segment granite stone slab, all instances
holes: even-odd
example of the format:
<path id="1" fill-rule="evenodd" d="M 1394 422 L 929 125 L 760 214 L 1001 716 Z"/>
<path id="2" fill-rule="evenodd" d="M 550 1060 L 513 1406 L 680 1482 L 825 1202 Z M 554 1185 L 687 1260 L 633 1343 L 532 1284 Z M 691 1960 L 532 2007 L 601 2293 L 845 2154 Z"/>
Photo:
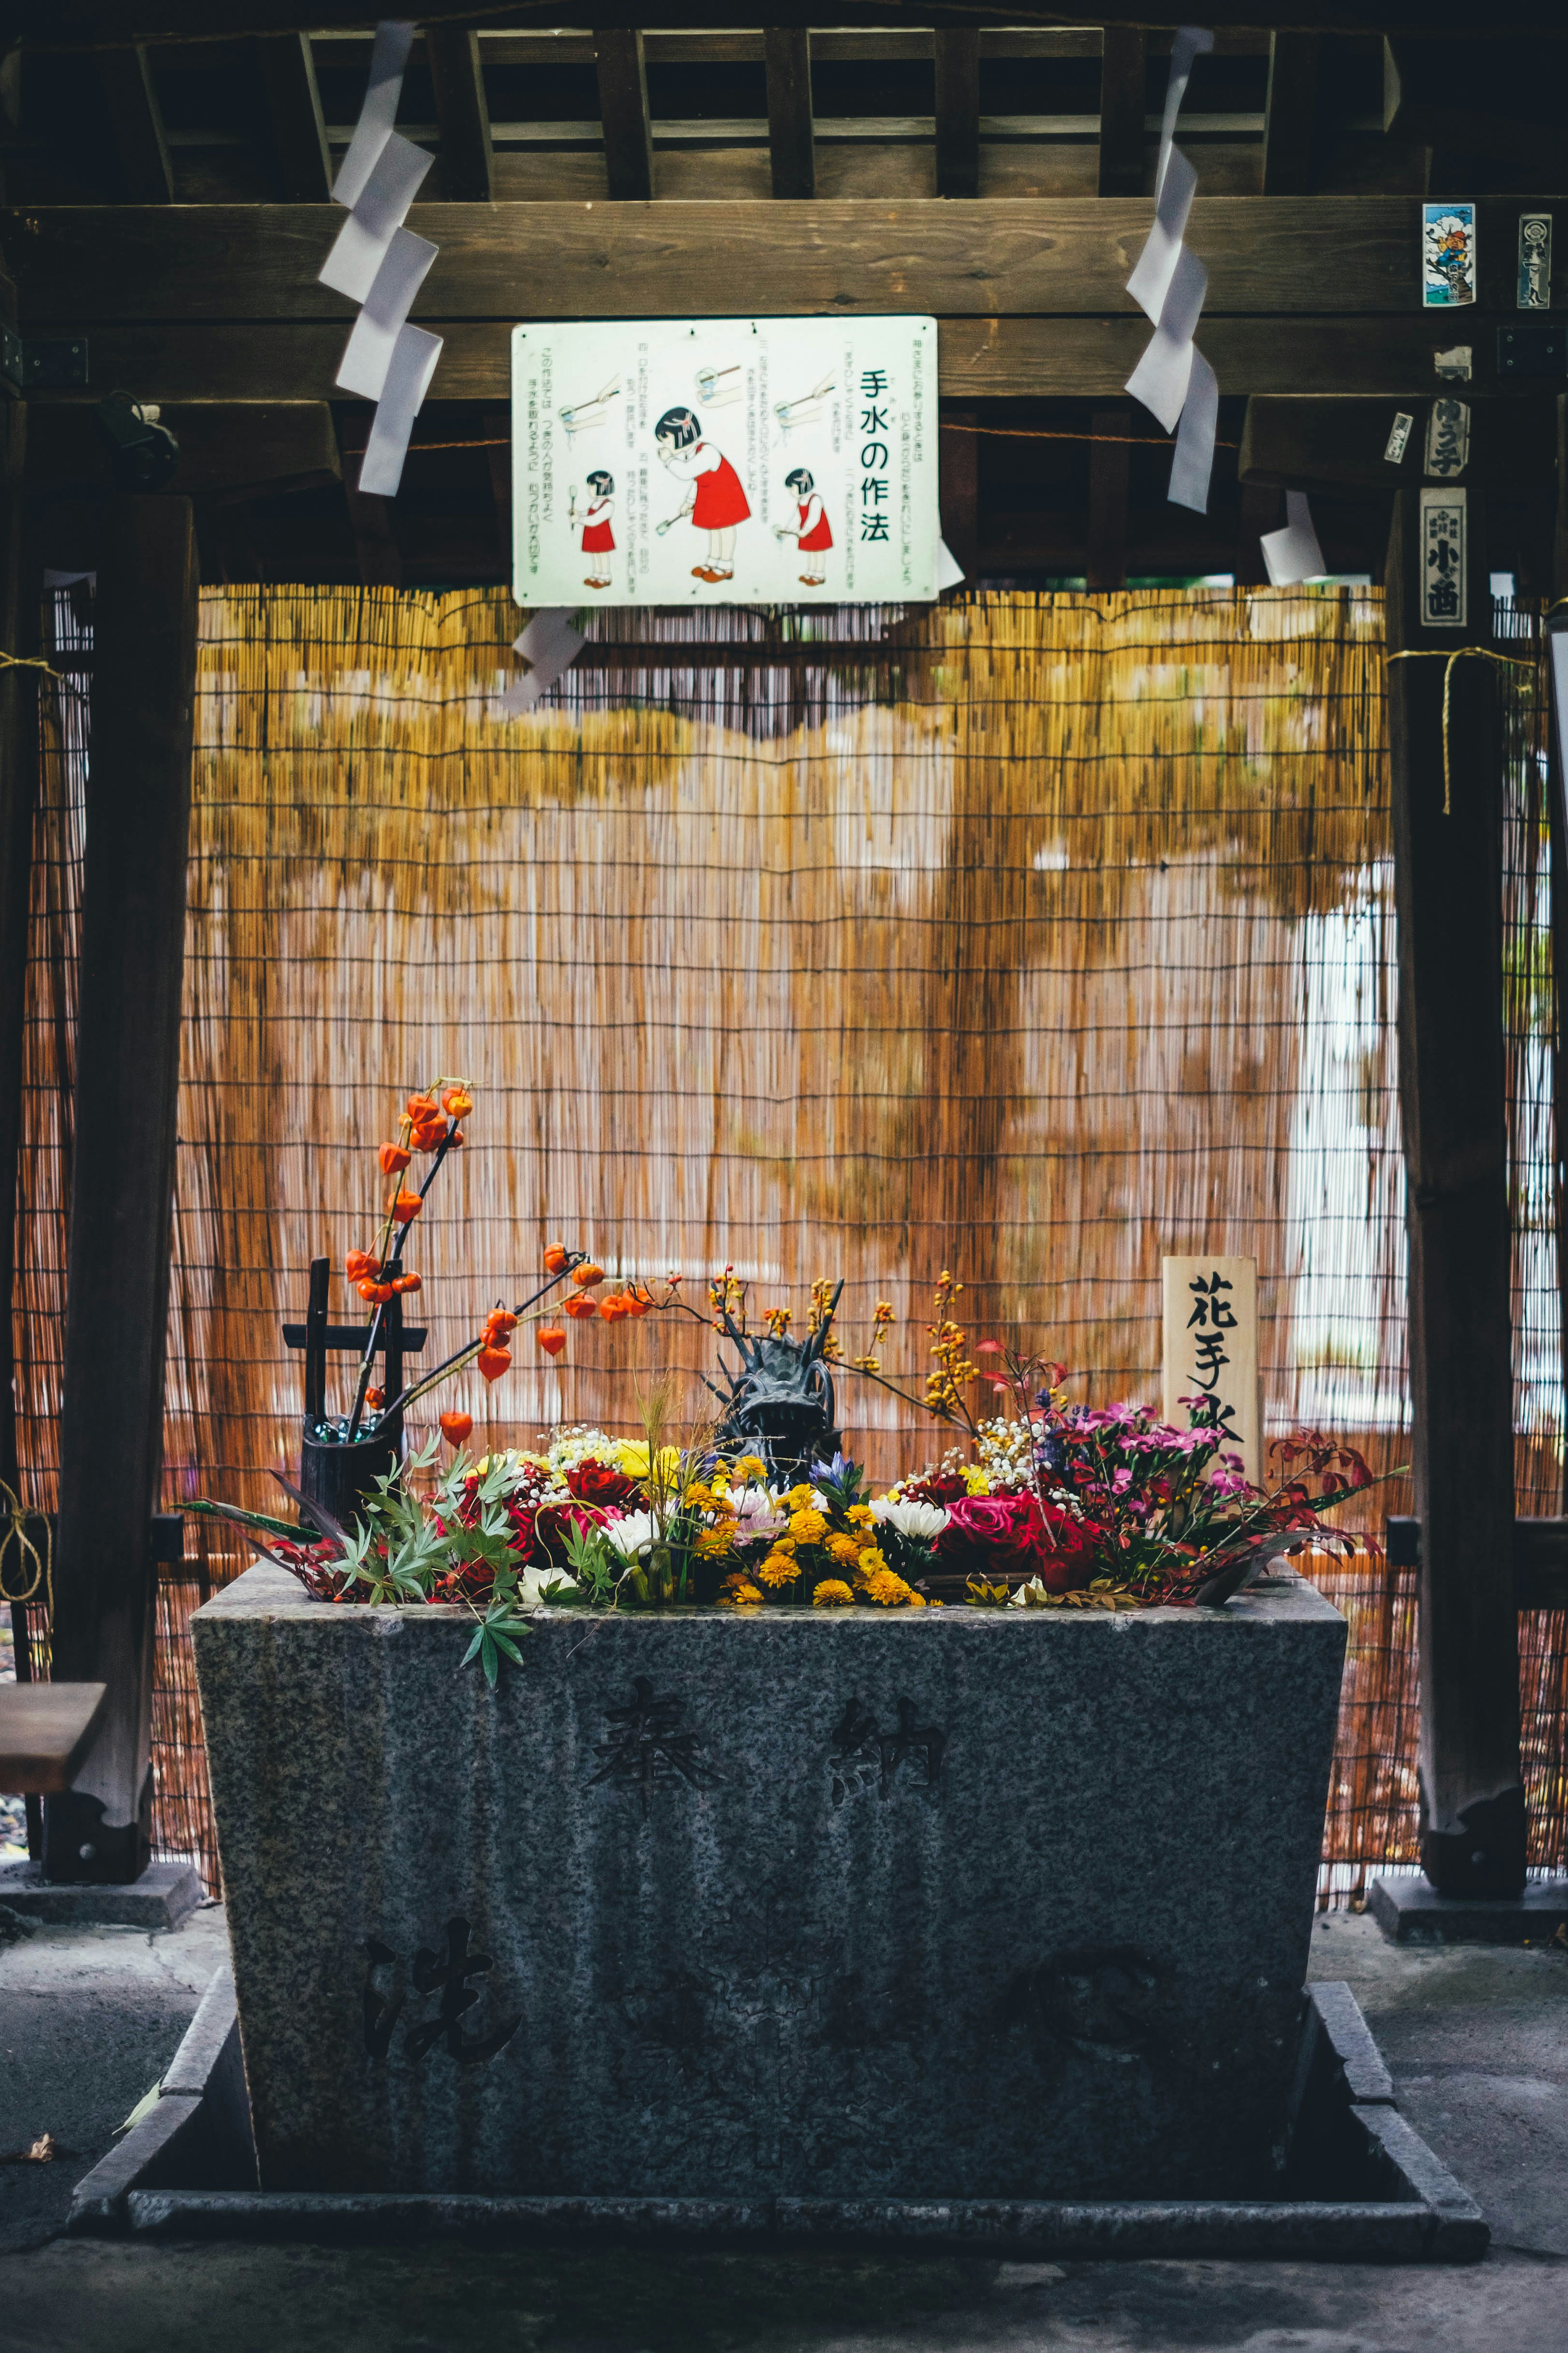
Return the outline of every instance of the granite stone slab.
<path id="1" fill-rule="evenodd" d="M 460 1664 L 472 1623 L 456 1609 L 371 1610 L 315 1604 L 280 1570 L 251 1569 L 193 1618 L 261 2189 L 608 2198 L 1007 2200 L 1268 2197 L 1290 2089 L 1346 1630 L 1313 1588 L 1289 1577 L 1215 1611 L 541 1614 L 498 1690 Z M 1230 1924 L 1221 1971 L 1205 1925 L 1217 1903 Z"/>
<path id="2" fill-rule="evenodd" d="M 132 1882 L 121 1884 L 55 1883 L 45 1880 L 41 1864 L 29 1860 L 0 1865 L 0 1902 L 29 1922 L 54 1926 L 118 1926 L 141 1927 L 154 1932 L 177 1928 L 205 1900 L 202 1881 L 193 1865 L 185 1862 L 153 1862 Z"/>

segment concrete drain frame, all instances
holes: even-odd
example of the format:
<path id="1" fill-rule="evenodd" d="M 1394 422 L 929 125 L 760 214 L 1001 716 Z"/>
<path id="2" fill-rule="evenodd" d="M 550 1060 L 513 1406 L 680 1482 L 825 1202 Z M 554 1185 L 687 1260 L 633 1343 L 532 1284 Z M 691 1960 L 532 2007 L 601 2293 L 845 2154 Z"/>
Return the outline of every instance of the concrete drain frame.
<path id="1" fill-rule="evenodd" d="M 624 2244 L 758 2252 L 916 2250 L 985 2259 L 1302 2258 L 1388 2262 L 1472 2262 L 1485 2254 L 1490 2232 L 1479 2207 L 1398 2111 L 1391 2078 L 1348 1984 L 1321 1981 L 1307 1988 L 1279 2194 L 1264 2200 L 914 2200 L 776 2198 L 740 2201 L 644 2197 L 261 2191 L 258 2188 L 231 1974 L 226 1966 L 210 1985 L 149 2112 L 77 2187 L 68 2226 L 73 2232 L 205 2239 L 381 2242 L 440 2237 L 521 2245 Z"/>

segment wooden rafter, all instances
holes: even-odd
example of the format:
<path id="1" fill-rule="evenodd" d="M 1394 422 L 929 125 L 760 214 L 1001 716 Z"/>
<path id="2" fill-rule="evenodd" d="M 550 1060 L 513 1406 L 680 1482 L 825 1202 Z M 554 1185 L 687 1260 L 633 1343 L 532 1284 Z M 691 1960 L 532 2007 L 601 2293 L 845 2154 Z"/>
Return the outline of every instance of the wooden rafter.
<path id="1" fill-rule="evenodd" d="M 1272 34 L 1266 101 L 1262 188 L 1266 195 L 1304 195 L 1311 186 L 1321 37 L 1314 32 L 1279 31 Z"/>
<path id="2" fill-rule="evenodd" d="M 140 46 L 103 50 L 97 59 L 97 69 L 110 120 L 112 137 L 129 199 L 134 204 L 169 204 L 174 195 L 174 179 L 167 140 L 146 48 Z"/>
<path id="3" fill-rule="evenodd" d="M 469 26 L 435 25 L 426 28 L 425 42 L 440 128 L 440 159 L 446 195 L 449 200 L 490 202 L 494 194 L 491 128 L 482 74 L 478 36 Z"/>
<path id="4" fill-rule="evenodd" d="M 933 35 L 937 194 L 941 197 L 975 198 L 979 191 L 979 41 L 977 28 L 937 28 Z"/>
<path id="5" fill-rule="evenodd" d="M 772 186 L 774 198 L 809 198 L 816 195 L 815 140 L 811 78 L 811 33 L 803 26 L 764 30 L 766 80 Z"/>
<path id="6" fill-rule="evenodd" d="M 1098 187 L 1100 196 L 1138 196 L 1143 193 L 1147 63 L 1147 38 L 1142 27 L 1107 26 L 1102 36 Z"/>
<path id="7" fill-rule="evenodd" d="M 320 93 L 309 37 L 298 32 L 260 39 L 256 46 L 267 115 L 282 195 L 293 201 L 321 203 L 330 196 L 332 173 Z"/>
<path id="8" fill-rule="evenodd" d="M 609 195 L 616 200 L 647 200 L 653 195 L 652 143 L 643 37 L 638 29 L 595 28 L 595 44 Z"/>

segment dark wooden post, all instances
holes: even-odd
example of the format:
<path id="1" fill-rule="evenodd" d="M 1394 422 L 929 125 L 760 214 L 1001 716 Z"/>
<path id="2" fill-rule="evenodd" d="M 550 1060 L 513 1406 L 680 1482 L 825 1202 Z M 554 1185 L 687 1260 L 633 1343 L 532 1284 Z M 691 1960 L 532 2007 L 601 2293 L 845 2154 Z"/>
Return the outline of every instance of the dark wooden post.
<path id="1" fill-rule="evenodd" d="M 37 766 L 37 670 L 15 665 L 0 669 L 0 1298 L 5 1304 L 0 1322 L 0 1477 L 16 1489 L 17 1470 L 10 1305 L 14 1274 L 14 1226 L 23 1067 L 23 1030 L 33 819 Z M 26 660 L 37 654 L 40 585 L 26 557 L 25 469 L 27 410 L 22 402 L 0 400 L 0 648 Z"/>
<path id="2" fill-rule="evenodd" d="M 954 408 L 942 417 L 939 431 L 939 501 L 942 539 L 970 583 L 976 577 L 979 565 L 979 440 L 977 411 Z"/>
<path id="3" fill-rule="evenodd" d="M 197 575 L 191 504 L 181 498 L 121 498 L 105 507 L 98 589 L 80 952 L 74 1179 L 68 1250 L 53 1669 L 57 1680 L 105 1680 L 110 1688 L 104 1725 L 71 1793 L 47 1800 L 44 1872 L 52 1880 L 128 1882 L 148 1862 L 152 1788 L 151 1699 L 156 1600 L 151 1530 L 160 1481 L 191 775 Z"/>
<path id="4" fill-rule="evenodd" d="M 1126 588 L 1130 508 L 1131 404 L 1126 401 L 1095 407 L 1091 415 L 1091 439 L 1089 451 L 1089 494 L 1085 574 L 1089 590 L 1119 590 Z"/>
<path id="5" fill-rule="evenodd" d="M 11 1313 L 15 1277 L 15 1211 L 20 1134 L 32 828 L 37 780 L 37 670 L 11 665 L 0 670 L 0 1477 L 20 1496 L 14 1382 L 14 1346 Z M 40 583 L 26 533 L 25 469 L 27 410 L 21 401 L 0 399 L 0 647 L 26 659 L 38 651 Z M 47 1602 L 41 1592 L 31 1606 L 18 1600 L 10 1609 L 17 1680 L 32 1679 L 31 1638 L 34 1621 L 41 1624 Z M 29 1854 L 41 1852 L 41 1799 L 26 1798 Z M 28 1573 L 13 1548 L 10 1590 L 25 1591 Z"/>
<path id="6" fill-rule="evenodd" d="M 1493 665 L 1473 658 L 1456 663 L 1449 684 L 1449 812 L 1445 815 L 1444 660 L 1428 657 L 1490 641 L 1483 502 L 1468 493 L 1468 615 L 1462 626 L 1424 626 L 1419 492 L 1397 493 L 1385 589 L 1390 651 L 1421 655 L 1388 664 L 1388 699 L 1398 942 L 1400 1085 L 1406 1168 L 1410 1352 L 1415 1510 L 1423 1529 L 1420 1589 L 1420 1778 L 1422 1863 L 1440 1893 L 1509 1895 L 1524 1885 L 1525 1812 L 1521 1774 L 1518 1640 L 1512 1561 L 1514 1500 L 1510 1214 L 1507 1187 L 1501 949 L 1501 756 Z"/>

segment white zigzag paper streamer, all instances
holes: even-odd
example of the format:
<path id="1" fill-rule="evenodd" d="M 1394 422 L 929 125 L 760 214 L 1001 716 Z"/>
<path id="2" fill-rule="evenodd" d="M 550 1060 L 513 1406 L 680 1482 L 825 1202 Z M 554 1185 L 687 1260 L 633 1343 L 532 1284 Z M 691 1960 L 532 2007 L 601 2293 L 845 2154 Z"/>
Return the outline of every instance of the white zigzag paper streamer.
<path id="1" fill-rule="evenodd" d="M 358 480 L 362 493 L 395 497 L 400 483 L 414 422 L 430 385 L 443 339 L 407 323 L 407 312 L 439 248 L 403 227 L 413 198 L 430 167 L 431 155 L 396 132 L 394 128 L 415 26 L 411 21 L 384 20 L 376 26 L 365 100 L 331 194 L 350 213 L 319 275 L 321 282 L 363 305 L 335 378 L 338 386 L 377 404 Z"/>
<path id="2" fill-rule="evenodd" d="M 1187 157 L 1173 144 L 1175 125 L 1194 58 L 1213 49 L 1213 31 L 1187 26 L 1174 37 L 1163 124 L 1156 187 L 1156 218 L 1126 288 L 1154 325 L 1155 333 L 1124 387 L 1177 437 L 1167 499 L 1202 513 L 1206 511 L 1217 421 L 1217 379 L 1193 341 L 1208 284 L 1206 269 L 1183 242 L 1198 176 Z"/>

